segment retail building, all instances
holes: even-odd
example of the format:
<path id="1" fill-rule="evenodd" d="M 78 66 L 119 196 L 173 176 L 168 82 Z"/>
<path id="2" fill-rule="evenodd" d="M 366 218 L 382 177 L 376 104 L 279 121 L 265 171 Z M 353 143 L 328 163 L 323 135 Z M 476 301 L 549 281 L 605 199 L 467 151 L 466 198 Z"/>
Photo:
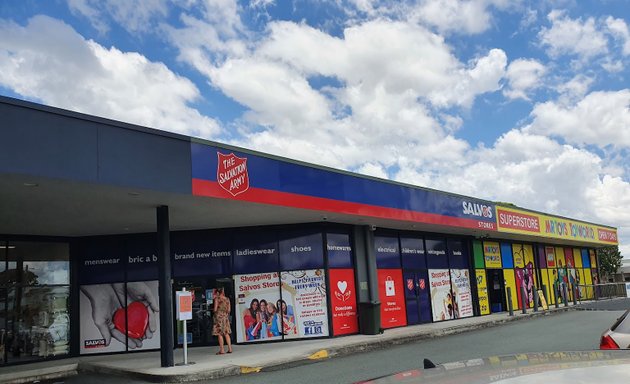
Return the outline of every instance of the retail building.
<path id="1" fill-rule="evenodd" d="M 586 287 L 597 282 L 596 248 L 617 243 L 617 229 L 493 202 L 350 173 L 216 143 L 7 98 L 0 97 L 0 157 L 0 357 L 5 364 L 95 353 L 120 353 L 159 348 L 168 352 L 185 337 L 173 314 L 173 293 L 184 287 L 194 292 L 193 319 L 188 322 L 188 340 L 194 345 L 212 345 L 210 309 L 214 288 L 224 287 L 233 304 L 232 328 L 239 343 L 341 336 L 374 330 L 369 321 L 380 317 L 380 329 L 443 321 L 504 311 L 509 299 L 515 308 L 533 305 L 534 290 L 543 289 L 551 305 L 562 292 L 562 283 L 581 288 L 567 292 L 587 299 L 593 292 Z M 168 365 L 169 355 L 163 353 L 163 365 Z"/>

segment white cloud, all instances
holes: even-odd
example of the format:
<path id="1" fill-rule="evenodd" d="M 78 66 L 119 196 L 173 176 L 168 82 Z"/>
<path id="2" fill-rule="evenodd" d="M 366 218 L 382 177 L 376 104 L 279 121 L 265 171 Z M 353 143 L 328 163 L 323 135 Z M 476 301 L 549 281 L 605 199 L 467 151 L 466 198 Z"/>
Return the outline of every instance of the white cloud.
<path id="1" fill-rule="evenodd" d="M 381 164 L 377 164 L 369 162 L 366 162 L 357 169 L 356 172 L 366 175 L 386 179 L 388 179 L 388 175 L 386 171 Z"/>
<path id="2" fill-rule="evenodd" d="M 161 63 L 151 62 L 138 53 L 123 52 L 113 47 L 108 49 L 92 41 L 87 41 L 66 24 L 46 16 L 35 16 L 23 27 L 12 22 L 0 21 L 0 84 L 27 98 L 33 98 L 50 105 L 124 121 L 207 138 L 217 135 L 220 129 L 215 121 L 202 115 L 188 104 L 199 98 L 199 90 L 188 79 L 178 76 Z"/>
<path id="3" fill-rule="evenodd" d="M 611 34 L 622 43 L 622 52 L 625 56 L 630 55 L 630 34 L 628 26 L 623 19 L 616 19 L 610 16 L 606 20 L 606 24 Z"/>
<path id="4" fill-rule="evenodd" d="M 517 59 L 510 64 L 507 70 L 506 77 L 508 81 L 508 87 L 502 92 L 505 96 L 511 99 L 515 99 L 519 98 L 529 100 L 528 92 L 537 89 L 541 84 L 541 78 L 546 74 L 546 67 L 537 60 L 529 59 Z"/>
<path id="5" fill-rule="evenodd" d="M 417 21 L 435 28 L 442 33 L 477 34 L 484 32 L 491 26 L 492 22 L 491 6 L 500 9 L 505 9 L 511 6 L 517 6 L 520 1 L 488 0 L 423 0 L 410 13 L 410 19 Z"/>
<path id="6" fill-rule="evenodd" d="M 576 103 L 568 105 L 562 105 L 553 101 L 537 104 L 531 113 L 533 121 L 527 129 L 529 132 L 559 136 L 568 142 L 580 145 L 590 144 L 602 147 L 611 146 L 618 148 L 626 148 L 630 147 L 630 98 L 630 88 L 618 91 L 602 91 L 590 93 Z"/>
<path id="7" fill-rule="evenodd" d="M 70 11 L 74 14 L 86 17 L 100 33 L 105 33 L 109 31 L 110 27 L 107 20 L 111 19 L 122 26 L 127 30 L 131 32 L 146 32 L 155 26 L 154 20 L 164 18 L 168 13 L 167 0 L 152 0 L 148 1 L 142 0 L 67 0 Z"/>
<path id="8" fill-rule="evenodd" d="M 92 2 L 89 0 L 67 0 L 68 6 L 70 10 L 73 14 L 83 16 L 87 18 L 91 22 L 93 27 L 102 34 L 108 32 L 110 28 L 108 24 L 103 20 L 100 14 L 100 10 L 93 6 Z"/>
<path id="9" fill-rule="evenodd" d="M 341 37 L 335 37 L 302 23 L 272 22 L 268 24 L 268 35 L 255 41 L 238 40 L 245 49 L 235 50 L 224 49 L 231 39 L 215 34 L 211 41 L 216 50 L 211 53 L 207 30 L 214 31 L 214 20 L 186 19 L 186 28 L 170 32 L 181 51 L 180 57 L 209 78 L 211 84 L 249 110 L 243 116 L 242 137 L 236 139 L 235 144 L 346 169 L 358 169 L 373 174 L 379 167 L 384 172 L 409 158 L 417 166 L 458 160 L 468 147 L 466 143 L 451 136 L 462 124 L 461 118 L 452 113 L 438 112 L 443 108 L 468 108 L 478 95 L 499 89 L 507 60 L 504 51 L 494 50 L 463 64 L 452 54 L 442 38 L 422 27 L 407 23 L 376 20 L 347 27 Z M 315 78 L 324 78 L 327 83 L 324 87 L 314 87 L 310 81 Z M 375 161 L 366 169 L 360 167 L 370 158 Z M 217 50 L 224 52 L 224 59 L 217 59 Z M 244 40 L 248 35 L 248 31 L 240 31 Z M 183 35 L 200 37 L 187 39 Z"/>
<path id="10" fill-rule="evenodd" d="M 214 64 L 221 63 L 230 58 L 240 58 L 248 53 L 248 40 L 252 39 L 240 18 L 238 5 L 232 0 L 208 0 L 202 4 L 201 18 L 185 12 L 180 15 L 180 20 L 184 26 L 180 29 L 164 23 L 161 28 L 166 32 L 167 37 L 179 50 L 179 59 L 190 64 L 208 77 Z"/>
<path id="11" fill-rule="evenodd" d="M 303 134 L 309 132 L 310 128 L 321 124 L 330 119 L 328 102 L 323 96 L 311 88 L 307 80 L 290 68 L 277 63 L 272 63 L 254 59 L 236 59 L 226 61 L 222 66 L 212 71 L 211 76 L 214 85 L 218 87 L 227 95 L 250 109 L 249 118 L 257 124 L 264 126 L 273 126 L 279 129 L 279 134 L 289 134 L 293 131 L 297 131 Z"/>
<path id="12" fill-rule="evenodd" d="M 594 79 L 583 74 L 578 74 L 568 81 L 557 86 L 556 90 L 559 94 L 558 103 L 562 105 L 567 105 L 571 103 L 575 103 L 584 97 L 588 92 L 594 82 Z"/>
<path id="13" fill-rule="evenodd" d="M 594 18 L 590 17 L 584 21 L 580 18 L 576 19 L 572 19 L 566 15 L 565 11 L 553 10 L 548 15 L 548 19 L 552 24 L 550 28 L 543 28 L 538 35 L 541 45 L 546 46 L 548 54 L 554 57 L 562 55 L 575 55 L 584 60 L 600 55 L 608 53 L 607 41 L 606 37 L 602 31 L 598 29 Z"/>
<path id="14" fill-rule="evenodd" d="M 526 29 L 530 27 L 536 23 L 538 19 L 538 11 L 534 9 L 526 9 L 523 14 L 523 16 L 520 22 L 520 28 L 522 29 Z"/>
<path id="15" fill-rule="evenodd" d="M 429 99 L 436 105 L 446 107 L 452 104 L 458 105 L 469 108 L 477 96 L 488 92 L 492 92 L 500 89 L 500 81 L 504 77 L 507 60 L 506 54 L 501 49 L 491 49 L 487 56 L 481 57 L 470 63 L 468 68 L 460 70 L 458 74 L 453 75 L 454 84 L 446 84 L 432 95 L 429 95 Z"/>
<path id="16" fill-rule="evenodd" d="M 271 23 L 270 28 L 270 38 L 262 44 L 257 52 L 272 59 L 290 64 L 306 76 L 321 75 L 337 78 L 351 89 L 359 89 L 371 96 L 377 88 L 382 87 L 387 93 L 400 94 L 410 92 L 417 97 L 425 99 L 439 107 L 461 106 L 469 107 L 476 96 L 499 89 L 499 82 L 504 73 L 507 59 L 503 51 L 496 49 L 490 50 L 488 54 L 472 61 L 467 65 L 462 64 L 452 54 L 442 38 L 421 27 L 411 25 L 407 23 L 377 20 L 346 28 L 342 40 L 306 25 L 287 22 Z"/>

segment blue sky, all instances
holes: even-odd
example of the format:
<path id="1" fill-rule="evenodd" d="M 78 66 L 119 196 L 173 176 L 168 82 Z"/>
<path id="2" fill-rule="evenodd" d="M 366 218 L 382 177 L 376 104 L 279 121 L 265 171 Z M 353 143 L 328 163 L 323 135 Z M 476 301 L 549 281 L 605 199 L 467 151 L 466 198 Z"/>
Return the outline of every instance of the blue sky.
<path id="1" fill-rule="evenodd" d="M 62 0 L 40 1 L 0 1 L 0 94 L 236 145 L 347 170 L 488 199 L 512 202 L 520 206 L 618 227 L 623 253 L 630 258 L 630 183 L 630 0 L 581 1 L 453 0 L 398 1 L 348 0 L 242 0 Z"/>

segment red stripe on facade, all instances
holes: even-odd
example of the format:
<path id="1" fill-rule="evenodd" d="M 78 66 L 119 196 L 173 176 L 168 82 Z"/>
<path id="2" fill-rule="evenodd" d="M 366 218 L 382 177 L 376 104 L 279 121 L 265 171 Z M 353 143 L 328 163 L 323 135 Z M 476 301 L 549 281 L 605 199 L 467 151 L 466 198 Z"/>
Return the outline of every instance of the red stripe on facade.
<path id="1" fill-rule="evenodd" d="M 193 195 L 259 203 L 289 207 L 325 211 L 329 212 L 398 220 L 455 227 L 489 230 L 496 231 L 496 223 L 447 216 L 436 214 L 419 212 L 336 200 L 282 192 L 250 187 L 246 192 L 239 195 L 233 196 L 219 186 L 218 182 L 192 178 L 192 191 Z"/>

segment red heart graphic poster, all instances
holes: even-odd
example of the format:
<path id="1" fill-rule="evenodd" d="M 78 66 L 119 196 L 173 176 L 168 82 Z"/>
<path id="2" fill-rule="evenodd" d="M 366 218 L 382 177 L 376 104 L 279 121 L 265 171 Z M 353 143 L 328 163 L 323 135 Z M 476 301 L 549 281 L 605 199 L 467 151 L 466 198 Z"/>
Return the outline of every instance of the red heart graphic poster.
<path id="1" fill-rule="evenodd" d="M 333 333 L 334 336 L 359 333 L 356 297 L 354 269 L 329 269 L 329 277 L 331 296 L 332 317 Z"/>
<path id="2" fill-rule="evenodd" d="M 160 348 L 158 280 L 149 281 L 123 282 L 85 285 L 80 285 L 80 354 L 104 353 L 128 351 L 136 351 Z M 113 329 L 110 324 L 114 325 Z"/>

